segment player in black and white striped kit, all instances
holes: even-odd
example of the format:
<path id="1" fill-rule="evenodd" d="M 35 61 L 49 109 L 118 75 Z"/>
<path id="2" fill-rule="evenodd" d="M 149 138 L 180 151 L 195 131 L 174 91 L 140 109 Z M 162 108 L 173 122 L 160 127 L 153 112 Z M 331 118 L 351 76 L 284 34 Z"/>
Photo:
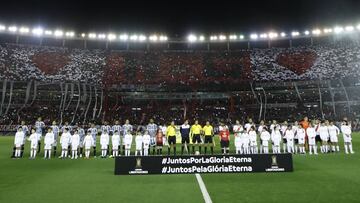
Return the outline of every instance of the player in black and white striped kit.
<path id="1" fill-rule="evenodd" d="M 79 147 L 80 145 L 80 156 L 81 158 L 83 153 L 83 149 L 84 145 L 83 144 L 85 136 L 85 132 L 84 128 L 81 127 L 80 123 L 78 123 L 77 126 L 77 130 L 79 134 L 80 140 Z"/>
<path id="2" fill-rule="evenodd" d="M 146 129 L 148 133 L 150 136 L 150 146 L 152 146 L 153 150 L 153 156 L 155 153 L 156 143 L 155 139 L 156 141 L 156 133 L 158 129 L 158 126 L 155 124 L 153 119 L 150 119 L 148 125 L 147 124 Z M 149 155 L 150 153 L 150 147 L 149 149 Z"/>
<path id="3" fill-rule="evenodd" d="M 93 139 L 93 155 L 95 159 L 96 157 L 96 140 L 98 131 L 94 123 L 92 123 L 91 126 L 92 127 L 87 130 L 90 131 L 91 135 Z"/>
<path id="4" fill-rule="evenodd" d="M 117 132 L 121 135 L 121 134 L 122 130 L 122 126 L 121 126 L 119 121 L 117 120 L 116 120 L 114 125 L 112 127 L 112 134 L 116 134 L 114 133 Z M 117 153 L 121 154 L 120 150 L 121 146 L 120 148 L 122 142 L 121 141 L 121 137 L 120 135 L 120 143 L 118 147 L 118 151 L 120 151 Z"/>
<path id="5" fill-rule="evenodd" d="M 51 127 L 52 131 L 54 135 L 54 139 L 53 148 L 54 152 L 52 153 L 54 153 L 54 157 L 56 157 L 57 143 L 57 142 L 59 135 L 60 130 L 58 125 L 57 125 L 56 121 L 53 121 Z"/>

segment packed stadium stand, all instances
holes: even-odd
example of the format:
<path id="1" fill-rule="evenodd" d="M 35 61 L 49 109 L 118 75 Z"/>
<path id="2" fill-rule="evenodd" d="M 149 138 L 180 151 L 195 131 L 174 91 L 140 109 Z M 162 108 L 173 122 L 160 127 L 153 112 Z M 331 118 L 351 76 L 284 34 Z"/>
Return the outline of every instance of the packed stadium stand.
<path id="1" fill-rule="evenodd" d="M 87 123 L 91 121 L 113 120 L 130 118 L 134 123 L 142 123 L 153 117 L 160 123 L 174 119 L 180 123 L 184 118 L 205 120 L 209 119 L 216 123 L 220 118 L 230 121 L 236 118 L 243 119 L 251 117 L 257 120 L 277 120 L 299 119 L 306 115 L 318 118 L 337 119 L 347 116 L 358 122 L 360 95 L 358 91 L 360 70 L 360 43 L 347 40 L 326 41 L 311 45 L 302 43 L 298 46 L 223 50 L 193 50 L 189 49 L 179 50 L 129 50 L 74 48 L 70 46 L 56 46 L 15 43 L 0 43 L 0 64 L 1 98 L 0 119 L 3 129 L 22 120 L 33 122 L 37 116 L 43 116 L 46 121 L 54 120 Z"/>

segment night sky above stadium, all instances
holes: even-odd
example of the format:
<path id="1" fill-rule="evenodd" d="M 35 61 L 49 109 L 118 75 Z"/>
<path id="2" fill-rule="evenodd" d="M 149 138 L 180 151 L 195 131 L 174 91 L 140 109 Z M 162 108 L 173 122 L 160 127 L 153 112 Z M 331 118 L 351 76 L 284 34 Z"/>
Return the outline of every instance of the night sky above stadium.
<path id="1" fill-rule="evenodd" d="M 88 32 L 92 31 L 139 32 L 145 33 L 162 32 L 172 36 L 182 36 L 190 32 L 205 33 L 235 32 L 239 33 L 260 32 L 267 31 L 271 29 L 287 31 L 297 29 L 313 28 L 317 26 L 332 26 L 336 24 L 356 23 L 360 22 L 360 1 L 356 0 L 309 0 L 293 1 L 289 0 L 253 1 L 231 1 L 204 1 L 196 3 L 189 0 L 160 2 L 148 1 L 121 1 L 113 2 L 99 1 L 95 4 L 88 1 L 28 1 L 21 3 L 17 1 L 2 1 L 0 8 L 0 23 L 23 25 L 39 25 L 50 28 L 58 26 L 68 30 L 72 29 L 78 32 Z"/>

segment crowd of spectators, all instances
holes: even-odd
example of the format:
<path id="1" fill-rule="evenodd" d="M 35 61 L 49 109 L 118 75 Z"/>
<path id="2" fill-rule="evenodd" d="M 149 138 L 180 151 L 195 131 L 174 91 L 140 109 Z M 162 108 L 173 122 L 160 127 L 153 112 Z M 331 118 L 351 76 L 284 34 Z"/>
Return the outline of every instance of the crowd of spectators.
<path id="1" fill-rule="evenodd" d="M 114 85 L 119 84 L 177 84 L 194 85 L 204 83 L 224 82 L 230 84 L 246 81 L 279 81 L 341 78 L 358 76 L 360 63 L 360 47 L 355 43 L 338 43 L 302 47 L 259 49 L 231 51 L 149 51 L 119 51 L 97 50 L 78 49 L 17 45 L 9 44 L 0 46 L 0 79 L 19 80 L 23 81 L 34 80 L 49 82 L 64 81 Z"/>

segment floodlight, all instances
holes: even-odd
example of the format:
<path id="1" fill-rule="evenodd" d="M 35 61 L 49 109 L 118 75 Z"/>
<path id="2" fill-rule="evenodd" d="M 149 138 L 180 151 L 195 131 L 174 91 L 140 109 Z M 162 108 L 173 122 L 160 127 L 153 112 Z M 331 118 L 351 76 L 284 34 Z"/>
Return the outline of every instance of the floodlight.
<path id="1" fill-rule="evenodd" d="M 256 34 L 251 34 L 250 37 L 250 39 L 254 39 L 254 40 L 258 38 L 258 35 Z"/>
<path id="2" fill-rule="evenodd" d="M 45 32 L 45 35 L 52 35 L 54 33 L 50 30 L 45 30 L 44 34 Z"/>
<path id="3" fill-rule="evenodd" d="M 314 29 L 312 32 L 312 34 L 316 35 L 320 35 L 321 34 L 321 30 L 319 29 Z"/>
<path id="4" fill-rule="evenodd" d="M 216 36 L 210 36 L 210 40 L 213 41 L 217 40 L 219 38 Z"/>
<path id="5" fill-rule="evenodd" d="M 129 37 L 127 34 L 123 34 L 119 36 L 119 39 L 123 41 L 127 41 Z"/>
<path id="6" fill-rule="evenodd" d="M 300 33 L 298 31 L 294 31 L 290 34 L 294 37 L 299 36 Z"/>
<path id="7" fill-rule="evenodd" d="M 109 34 L 108 34 L 107 38 L 109 39 L 107 40 L 111 40 L 109 41 L 114 40 L 116 39 L 116 35 L 111 33 Z"/>
<path id="8" fill-rule="evenodd" d="M 0 25 L 0 31 L 2 31 L 6 30 L 6 27 L 4 25 Z"/>
<path id="9" fill-rule="evenodd" d="M 343 32 L 344 28 L 342 27 L 336 27 L 335 26 L 334 31 L 336 34 Z"/>
<path id="10" fill-rule="evenodd" d="M 85 38 L 86 36 L 85 32 L 84 34 L 83 32 L 81 35 L 82 38 Z"/>
<path id="11" fill-rule="evenodd" d="M 360 30 L 360 23 L 358 26 L 357 24 L 357 29 Z M 0 25 L 0 29 L 1 31 L 1 27 Z"/>
<path id="12" fill-rule="evenodd" d="M 15 26 L 11 26 L 7 29 L 11 32 L 15 32 L 19 29 Z"/>
<path id="13" fill-rule="evenodd" d="M 193 42 L 197 41 L 197 37 L 195 35 L 191 34 L 190 35 L 189 34 L 187 38 L 189 42 Z"/>
<path id="14" fill-rule="evenodd" d="M 163 35 L 162 34 L 159 38 L 160 41 L 167 41 L 168 39 L 168 37 Z"/>
<path id="15" fill-rule="evenodd" d="M 278 37 L 278 33 L 274 32 L 269 32 L 268 35 L 269 38 L 272 39 L 277 38 Z"/>
<path id="16" fill-rule="evenodd" d="M 230 35 L 229 38 L 231 40 L 236 40 L 237 38 L 237 36 L 235 35 Z"/>
<path id="17" fill-rule="evenodd" d="M 202 35 L 200 36 L 199 37 L 199 41 L 204 41 L 205 39 L 206 38 Z"/>
<path id="18" fill-rule="evenodd" d="M 326 28 L 322 31 L 324 31 L 324 33 L 332 33 L 334 31 L 330 28 Z"/>
<path id="19" fill-rule="evenodd" d="M 100 39 L 105 39 L 106 37 L 106 35 L 104 34 L 98 34 L 97 38 Z"/>
<path id="20" fill-rule="evenodd" d="M 351 32 L 354 31 L 354 27 L 352 26 L 346 26 L 345 29 L 347 32 Z"/>
<path id="21" fill-rule="evenodd" d="M 286 33 L 285 32 L 281 32 L 280 36 L 281 34 L 281 37 L 286 37 Z"/>
<path id="22" fill-rule="evenodd" d="M 310 33 L 311 32 L 307 30 L 303 33 L 306 35 L 309 35 Z"/>
<path id="23" fill-rule="evenodd" d="M 68 31 L 70 32 L 66 32 L 65 35 L 67 37 L 74 37 L 75 33 L 72 31 Z"/>
<path id="24" fill-rule="evenodd" d="M 34 28 L 33 30 L 32 28 L 32 32 L 34 35 L 41 36 L 44 32 L 45 31 L 41 28 Z"/>
<path id="25" fill-rule="evenodd" d="M 223 41 L 227 39 L 225 35 L 219 35 L 219 40 Z"/>
<path id="26" fill-rule="evenodd" d="M 145 41 L 147 37 L 144 35 L 139 35 L 138 40 L 141 41 Z"/>
<path id="27" fill-rule="evenodd" d="M 263 34 L 260 34 L 260 38 L 265 39 L 269 36 L 265 33 L 261 33 Z"/>
<path id="28" fill-rule="evenodd" d="M 159 39 L 157 35 L 152 35 L 148 37 L 150 38 L 148 39 L 151 41 L 155 41 L 153 42 L 158 41 L 158 39 Z"/>
<path id="29" fill-rule="evenodd" d="M 29 28 L 27 27 L 21 27 L 19 30 L 20 33 L 29 33 Z"/>
<path id="30" fill-rule="evenodd" d="M 63 31 L 61 30 L 55 30 L 54 34 L 56 37 L 60 37 L 63 36 Z"/>
<path id="31" fill-rule="evenodd" d="M 96 33 L 90 33 L 89 32 L 88 37 L 92 39 L 96 38 L 97 34 L 96 36 Z"/>
<path id="32" fill-rule="evenodd" d="M 239 37 L 240 39 L 244 39 L 244 35 L 240 35 Z"/>
<path id="33" fill-rule="evenodd" d="M 130 38 L 130 40 L 134 41 L 138 40 L 139 36 L 138 38 L 138 35 L 131 35 Z"/>

